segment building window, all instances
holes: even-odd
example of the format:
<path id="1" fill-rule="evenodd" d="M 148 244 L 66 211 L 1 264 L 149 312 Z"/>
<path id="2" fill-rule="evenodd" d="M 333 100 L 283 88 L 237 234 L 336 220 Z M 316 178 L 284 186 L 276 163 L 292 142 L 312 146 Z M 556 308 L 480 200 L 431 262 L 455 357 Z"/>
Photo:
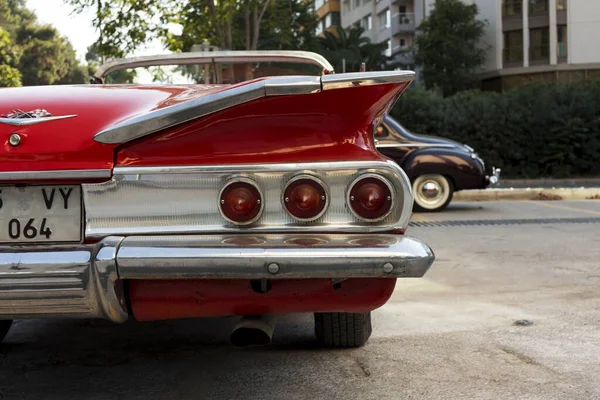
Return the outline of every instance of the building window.
<path id="1" fill-rule="evenodd" d="M 389 40 L 385 43 L 387 43 L 387 47 L 385 51 L 384 49 L 384 55 L 388 57 L 391 57 L 392 53 L 392 44 L 391 40 Z"/>
<path id="2" fill-rule="evenodd" d="M 353 8 L 357 8 L 361 6 L 361 0 L 353 0 Z"/>
<path id="3" fill-rule="evenodd" d="M 325 19 L 325 29 L 326 29 L 332 26 L 339 26 L 340 24 L 340 13 L 338 12 L 332 12 L 328 14 L 327 15 Z"/>
<path id="4" fill-rule="evenodd" d="M 400 38 L 399 41 L 399 45 L 401 48 L 405 48 L 406 46 L 406 40 L 404 38 Z"/>
<path id="5" fill-rule="evenodd" d="M 556 6 L 557 4 L 557 10 L 562 11 L 567 9 L 567 0 L 557 0 Z"/>
<path id="6" fill-rule="evenodd" d="M 567 29 L 567 25 L 557 25 L 557 57 L 560 59 L 566 59 L 568 55 Z"/>
<path id="7" fill-rule="evenodd" d="M 523 33 L 521 29 L 517 31 L 512 31 L 504 32 L 504 47 L 503 52 L 504 58 L 504 62 L 514 63 L 523 61 Z"/>
<path id="8" fill-rule="evenodd" d="M 350 1 L 348 0 L 344 0 L 343 5 L 343 12 L 344 14 L 350 12 Z"/>
<path id="9" fill-rule="evenodd" d="M 371 14 L 369 14 L 361 20 L 361 24 L 362 28 L 366 31 L 370 31 L 372 28 L 372 18 Z"/>
<path id="10" fill-rule="evenodd" d="M 315 10 L 317 10 L 324 5 L 326 1 L 324 0 L 315 0 L 314 5 L 315 3 Z"/>
<path id="11" fill-rule="evenodd" d="M 546 28 L 542 28 L 530 29 L 530 60 L 547 60 L 549 57 L 549 30 L 546 26 Z"/>
<path id="12" fill-rule="evenodd" d="M 389 9 L 387 9 L 387 10 L 379 14 L 379 27 L 381 31 L 390 27 L 391 19 L 391 13 Z"/>
<path id="13" fill-rule="evenodd" d="M 503 0 L 502 5 L 502 13 L 503 17 L 507 17 L 520 16 L 522 15 L 522 0 Z"/>
<path id="14" fill-rule="evenodd" d="M 548 0 L 529 0 L 529 14 L 534 14 L 547 13 L 548 11 Z"/>

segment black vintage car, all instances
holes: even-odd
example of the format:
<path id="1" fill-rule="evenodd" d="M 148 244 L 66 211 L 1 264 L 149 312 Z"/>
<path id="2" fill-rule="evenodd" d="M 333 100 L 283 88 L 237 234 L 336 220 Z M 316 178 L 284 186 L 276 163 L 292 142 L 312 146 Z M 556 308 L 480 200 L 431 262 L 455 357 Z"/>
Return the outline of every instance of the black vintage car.
<path id="1" fill-rule="evenodd" d="M 483 189 L 491 185 L 497 185 L 500 177 L 500 169 L 492 167 L 491 175 L 486 175 L 484 162 L 471 147 L 443 138 L 415 134 L 409 131 L 388 115 L 375 131 L 376 146 L 380 152 L 397 162 L 403 169 L 411 180 L 415 203 L 415 209 L 422 211 L 438 211 L 444 209 L 451 201 L 455 191 L 471 189 Z"/>

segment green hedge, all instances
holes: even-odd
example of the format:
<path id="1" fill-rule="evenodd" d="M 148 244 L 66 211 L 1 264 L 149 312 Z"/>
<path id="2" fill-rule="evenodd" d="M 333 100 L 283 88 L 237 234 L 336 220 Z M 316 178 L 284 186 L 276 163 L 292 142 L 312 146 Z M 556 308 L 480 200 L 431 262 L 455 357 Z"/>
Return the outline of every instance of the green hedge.
<path id="1" fill-rule="evenodd" d="M 562 178 L 600 175 L 600 80 L 566 85 L 546 84 L 533 84 L 504 93 L 469 91 L 446 98 L 417 88 L 410 88 L 400 99 L 390 114 L 409 130 L 418 133 L 446 137 L 471 146 L 481 155 L 489 166 L 494 165 L 503 169 L 503 176 L 530 178 L 547 177 Z"/>

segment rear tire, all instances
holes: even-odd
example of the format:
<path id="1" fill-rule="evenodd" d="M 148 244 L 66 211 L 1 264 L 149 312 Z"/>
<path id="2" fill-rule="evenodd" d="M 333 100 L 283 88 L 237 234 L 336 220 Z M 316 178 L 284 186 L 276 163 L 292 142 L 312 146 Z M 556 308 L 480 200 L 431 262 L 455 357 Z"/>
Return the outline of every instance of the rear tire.
<path id="1" fill-rule="evenodd" d="M 13 321 L 11 320 L 0 320 L 0 343 L 1 343 L 8 333 Z"/>
<path id="2" fill-rule="evenodd" d="M 361 347 L 367 342 L 372 333 L 371 312 L 365 313 L 314 313 L 315 325 L 315 331 L 318 343 L 324 347 L 333 348 L 344 348 Z"/>
<path id="3" fill-rule="evenodd" d="M 454 188 L 450 179 L 442 175 L 436 174 L 425 174 L 417 177 L 413 182 L 412 187 L 414 198 L 414 210 L 424 212 L 433 212 L 440 211 L 447 207 L 453 198 Z"/>

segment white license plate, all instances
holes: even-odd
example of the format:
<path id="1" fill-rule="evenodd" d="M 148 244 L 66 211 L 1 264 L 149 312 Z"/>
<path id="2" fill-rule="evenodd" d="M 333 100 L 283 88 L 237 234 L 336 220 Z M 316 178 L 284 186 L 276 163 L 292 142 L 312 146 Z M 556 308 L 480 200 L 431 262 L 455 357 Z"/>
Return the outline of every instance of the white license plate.
<path id="1" fill-rule="evenodd" d="M 82 212 L 81 187 L 74 185 L 54 185 L 50 186 L 0 186 L 0 243 L 9 243 L 74 242 L 80 242 L 82 234 Z"/>

